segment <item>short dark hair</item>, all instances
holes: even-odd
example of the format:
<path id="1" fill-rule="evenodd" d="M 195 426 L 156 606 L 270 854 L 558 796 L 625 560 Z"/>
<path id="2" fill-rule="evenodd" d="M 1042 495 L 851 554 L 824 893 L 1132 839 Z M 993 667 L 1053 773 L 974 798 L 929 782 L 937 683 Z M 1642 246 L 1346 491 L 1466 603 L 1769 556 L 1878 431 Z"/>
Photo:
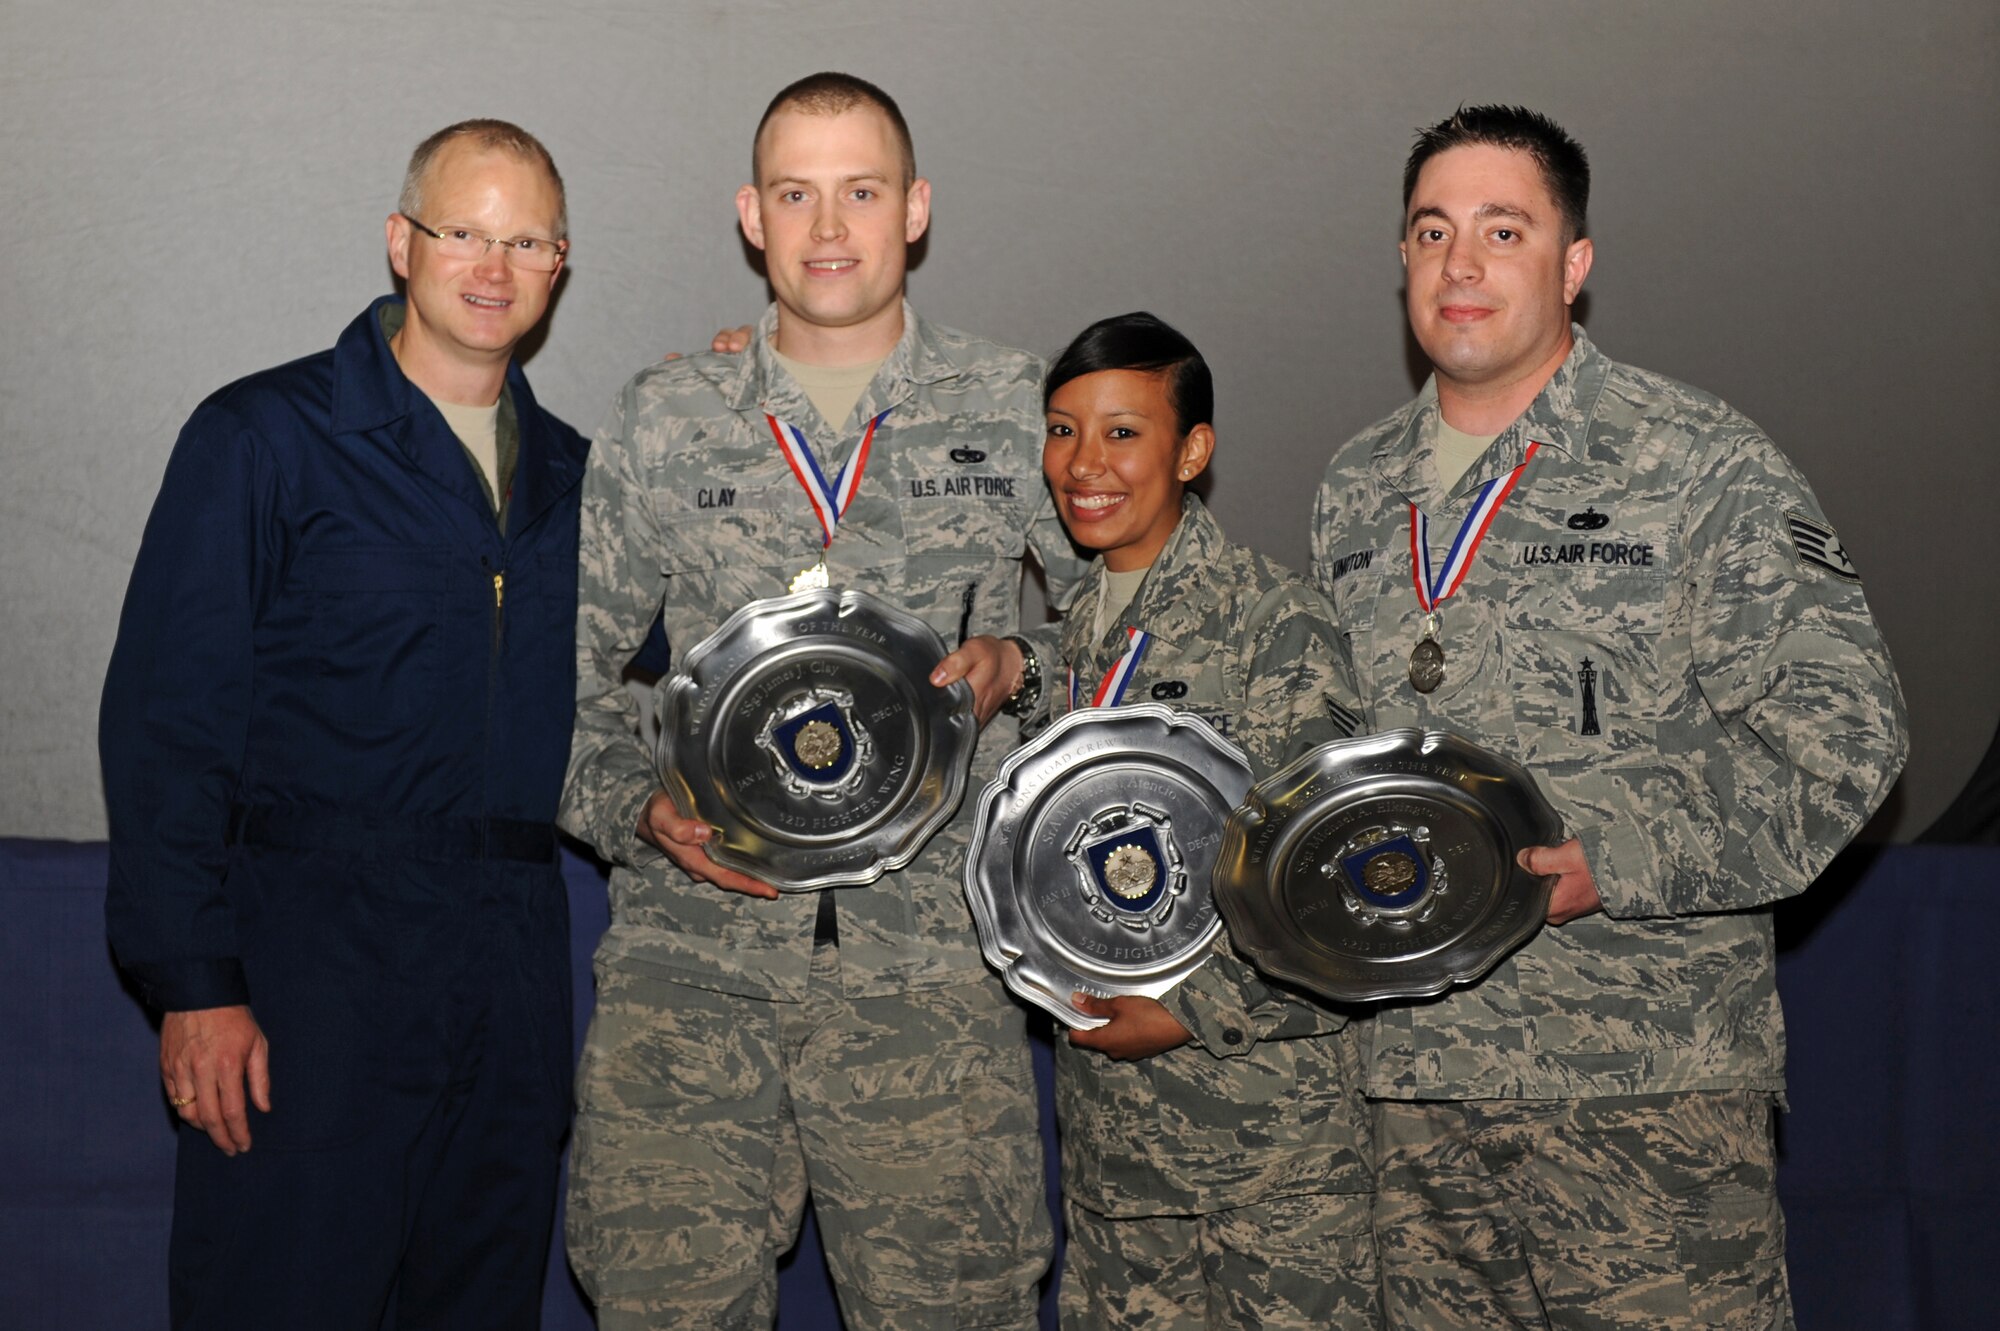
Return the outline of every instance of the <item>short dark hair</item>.
<path id="1" fill-rule="evenodd" d="M 829 116 L 838 115 L 859 106 L 873 106 L 889 119 L 902 148 L 906 186 L 917 178 L 913 142 L 905 117 L 894 99 L 877 85 L 847 73 L 824 71 L 797 80 L 780 91 L 767 106 L 753 136 L 752 184 L 762 185 L 760 151 L 762 131 L 776 113 L 793 108 L 806 114 Z"/>
<path id="2" fill-rule="evenodd" d="M 1169 398 L 1176 412 L 1176 429 L 1183 437 L 1200 424 L 1212 424 L 1214 400 L 1212 374 L 1200 352 L 1184 335 L 1149 312 L 1139 311 L 1099 320 L 1078 334 L 1050 366 L 1044 381 L 1043 397 L 1045 410 L 1054 393 L 1074 379 L 1096 372 L 1122 370 L 1167 374 Z"/>
<path id="3" fill-rule="evenodd" d="M 462 121 L 435 132 L 418 145 L 410 159 L 399 198 L 398 211 L 408 218 L 421 218 L 424 211 L 423 190 L 427 173 L 439 152 L 450 142 L 468 137 L 478 149 L 502 152 L 543 167 L 555 189 L 558 211 L 554 220 L 557 233 L 552 239 L 567 240 L 566 192 L 561 177 L 546 147 L 532 134 L 513 123 L 498 119 L 482 118 Z"/>
<path id="4" fill-rule="evenodd" d="M 1459 146 L 1484 145 L 1525 152 L 1535 160 L 1559 209 L 1569 242 L 1586 234 L 1591 171 L 1583 148 L 1552 118 L 1524 107 L 1494 104 L 1459 108 L 1451 117 L 1419 132 L 1403 170 L 1403 208 L 1407 216 L 1422 167 L 1433 157 Z"/>

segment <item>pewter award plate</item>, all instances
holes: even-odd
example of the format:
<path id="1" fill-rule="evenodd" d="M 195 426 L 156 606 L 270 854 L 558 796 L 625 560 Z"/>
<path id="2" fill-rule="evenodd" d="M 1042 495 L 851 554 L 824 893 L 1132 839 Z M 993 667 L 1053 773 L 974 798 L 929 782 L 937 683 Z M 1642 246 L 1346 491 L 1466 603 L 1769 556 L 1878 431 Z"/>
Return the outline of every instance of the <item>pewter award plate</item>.
<path id="1" fill-rule="evenodd" d="M 1071 993 L 1160 996 L 1201 965 L 1220 926 L 1208 885 L 1230 810 L 1249 789 L 1251 770 L 1244 755 L 1202 720 L 1153 703 L 1072 711 L 1008 758 L 980 796 L 966 868 L 967 891 L 985 955 L 1012 991 L 1078 1029 L 1104 1024 L 1070 1006 Z"/>
<path id="2" fill-rule="evenodd" d="M 1561 822 L 1528 773 L 1518 765 L 1450 733 L 1404 729 L 1322 745 L 1255 787 L 1231 817 L 1213 886 L 1235 948 L 1268 974 L 1343 1002 L 1433 996 L 1478 978 L 1535 933 L 1545 919 L 1552 879 L 1529 874 L 1514 862 L 1520 849 L 1561 841 Z"/>
<path id="3" fill-rule="evenodd" d="M 864 592 L 826 588 L 755 602 L 739 610 L 694 649 L 659 695 L 660 738 L 655 758 L 664 784 L 682 816 L 704 820 L 720 831 L 707 850 L 716 861 L 791 892 L 868 883 L 908 863 L 962 802 L 977 729 L 970 686 L 934 687 L 927 677 L 947 652 L 937 634 L 918 618 Z"/>

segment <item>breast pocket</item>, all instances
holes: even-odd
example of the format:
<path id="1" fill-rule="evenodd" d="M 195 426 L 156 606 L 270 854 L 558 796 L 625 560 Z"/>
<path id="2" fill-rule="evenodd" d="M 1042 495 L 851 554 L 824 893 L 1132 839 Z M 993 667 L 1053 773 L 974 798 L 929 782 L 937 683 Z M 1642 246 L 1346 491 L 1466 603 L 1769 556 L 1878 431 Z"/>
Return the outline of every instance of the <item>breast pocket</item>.
<path id="1" fill-rule="evenodd" d="M 312 694 L 318 707 L 330 721 L 358 733 L 383 733 L 411 726 L 434 714 L 440 697 L 442 623 L 449 593 L 450 562 L 446 550 L 430 547 L 372 547 L 320 552 L 301 561 L 312 614 L 309 632 L 317 657 Z"/>
<path id="2" fill-rule="evenodd" d="M 1025 550 L 1024 511 L 1020 502 L 974 498 L 906 498 L 899 502 L 907 552 L 912 561 L 936 561 L 969 565 L 991 562 L 997 558 L 1019 559 Z"/>
<path id="3" fill-rule="evenodd" d="M 1650 763 L 1657 760 L 1657 725 L 1669 700 L 1662 673 L 1669 581 L 1663 574 L 1625 570 L 1574 569 L 1556 572 L 1525 583 L 1508 601 L 1505 616 L 1505 660 L 1522 760 L 1532 768 L 1575 771 L 1627 758 Z"/>
<path id="4" fill-rule="evenodd" d="M 1349 637 L 1372 630 L 1381 587 L 1381 575 L 1373 552 L 1361 552 L 1338 560 L 1335 567 L 1348 566 L 1333 579 L 1330 598 L 1336 611 L 1337 627 Z"/>
<path id="5" fill-rule="evenodd" d="M 1025 509 L 1016 501 L 983 496 L 941 498 L 903 498 L 898 504 L 904 539 L 907 607 L 933 621 L 941 634 L 962 623 L 968 635 L 995 631 L 1012 621 L 1019 595 L 1015 568 L 1025 553 Z"/>
<path id="6" fill-rule="evenodd" d="M 1394 649 L 1384 649 L 1377 629 L 1378 609 L 1385 587 L 1379 552 L 1364 552 L 1343 558 L 1335 567 L 1347 566 L 1332 583 L 1330 599 L 1335 609 L 1335 623 L 1355 670 L 1364 701 L 1373 706 L 1384 696 L 1393 692 L 1403 677 L 1404 667 L 1391 658 Z M 1385 615 L 1385 626 L 1395 616 Z"/>
<path id="7" fill-rule="evenodd" d="M 670 605 L 732 608 L 762 598 L 784 595 L 791 579 L 818 560 L 822 546 L 809 515 L 780 509 L 740 506 L 718 513 L 677 512 L 663 517 L 664 541 L 659 553 Z M 680 650 L 693 645 L 680 642 Z"/>
<path id="8" fill-rule="evenodd" d="M 507 568 L 505 610 L 508 657 L 512 670 L 533 672 L 525 677 L 552 682 L 569 679 L 574 650 L 577 595 L 577 567 L 573 550 L 557 550 L 517 559 Z"/>

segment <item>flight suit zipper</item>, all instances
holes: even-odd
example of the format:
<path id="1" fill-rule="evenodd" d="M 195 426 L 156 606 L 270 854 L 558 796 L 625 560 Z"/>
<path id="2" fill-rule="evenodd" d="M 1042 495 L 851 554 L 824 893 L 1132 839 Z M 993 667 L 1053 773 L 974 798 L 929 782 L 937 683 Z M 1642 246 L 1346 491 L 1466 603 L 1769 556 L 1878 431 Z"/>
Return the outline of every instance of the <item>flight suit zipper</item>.
<path id="1" fill-rule="evenodd" d="M 481 784 L 481 808 L 490 808 L 492 775 L 494 768 L 493 740 L 494 716 L 504 628 L 505 568 L 495 569 L 487 556 L 481 556 L 481 566 L 489 575 L 493 595 L 482 729 L 483 758 Z"/>

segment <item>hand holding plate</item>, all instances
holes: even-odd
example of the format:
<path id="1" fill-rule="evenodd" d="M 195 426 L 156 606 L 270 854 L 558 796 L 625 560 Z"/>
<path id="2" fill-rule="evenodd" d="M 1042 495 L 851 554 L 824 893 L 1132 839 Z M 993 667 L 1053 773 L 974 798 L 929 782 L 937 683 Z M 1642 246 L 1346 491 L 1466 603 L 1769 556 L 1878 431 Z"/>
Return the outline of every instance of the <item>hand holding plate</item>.
<path id="1" fill-rule="evenodd" d="M 726 890 L 764 899 L 775 899 L 779 894 L 774 887 L 717 864 L 707 856 L 705 847 L 713 835 L 713 829 L 705 823 L 679 817 L 666 790 L 657 790 L 651 796 L 642 812 L 637 831 L 639 837 L 663 852 L 690 877 Z"/>
<path id="2" fill-rule="evenodd" d="M 1549 924 L 1560 925 L 1603 909 L 1603 903 L 1580 842 L 1573 838 L 1557 847 L 1525 847 L 1517 857 L 1517 862 L 1530 873 L 1555 877 L 1546 918 Z"/>
<path id="3" fill-rule="evenodd" d="M 1012 642 L 989 635 L 980 635 L 969 639 L 943 659 L 929 677 L 931 684 L 943 688 L 962 678 L 973 691 L 975 717 L 982 729 L 1008 699 L 1023 669 L 1020 648 Z"/>
<path id="4" fill-rule="evenodd" d="M 1151 1057 L 1189 1042 L 1193 1034 L 1157 999 L 1139 995 L 1101 997 L 1079 992 L 1072 995 L 1072 1006 L 1089 1016 L 1104 1019 L 1105 1024 L 1088 1029 L 1071 1029 L 1068 1039 L 1073 1046 L 1092 1049 L 1118 1060 L 1129 1061 Z"/>

